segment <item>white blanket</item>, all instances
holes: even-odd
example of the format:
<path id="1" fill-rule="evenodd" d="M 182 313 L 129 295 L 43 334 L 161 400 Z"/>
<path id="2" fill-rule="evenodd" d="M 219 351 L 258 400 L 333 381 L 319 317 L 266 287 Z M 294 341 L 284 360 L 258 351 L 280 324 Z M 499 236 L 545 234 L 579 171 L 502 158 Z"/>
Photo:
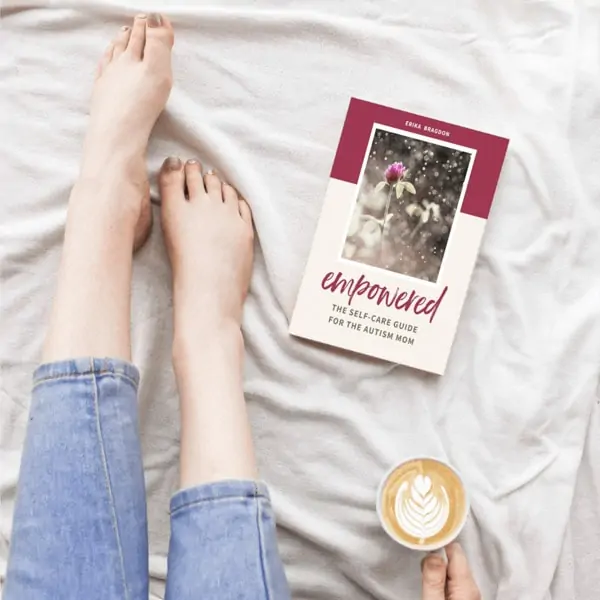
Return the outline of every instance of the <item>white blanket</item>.
<path id="1" fill-rule="evenodd" d="M 21 447 L 27 420 L 31 371 L 38 360 L 59 257 L 69 189 L 76 175 L 90 88 L 97 59 L 120 24 L 136 10 L 155 8 L 169 13 L 176 27 L 175 88 L 154 135 L 148 159 L 152 177 L 165 155 L 196 156 L 222 172 L 252 203 L 258 236 L 255 273 L 244 322 L 247 353 L 246 390 L 263 476 L 271 488 L 280 527 L 281 549 L 296 600 L 339 598 L 390 600 L 419 597 L 419 555 L 399 548 L 380 531 L 373 505 L 379 476 L 396 460 L 412 453 L 443 454 L 464 474 L 472 499 L 472 515 L 462 538 L 486 599 L 519 600 L 590 598 L 600 595 L 597 578 L 581 579 L 572 563 L 597 564 L 599 512 L 589 499 L 574 506 L 596 521 L 584 530 L 578 513 L 568 522 L 600 368 L 599 182 L 600 130 L 600 9 L 597 0 L 464 0 L 457 6 L 446 0 L 306 0 L 299 2 L 272 0 L 160 3 L 10 2 L 5 6 L 0 34 L 0 187 L 1 191 L 0 454 L 0 569 L 4 571 Z M 352 95 L 509 137 L 511 145 L 446 375 L 438 377 L 289 338 L 287 328 L 349 99 Z M 133 286 L 133 356 L 142 373 L 140 404 L 149 509 L 152 597 L 163 598 L 168 532 L 168 500 L 177 483 L 178 407 L 170 359 L 172 301 L 169 268 L 158 225 L 137 258 Z M 594 473 L 594 443 L 588 446 L 578 489 L 597 493 L 598 470 Z M 16 6 L 46 4 L 45 8 L 11 9 Z"/>

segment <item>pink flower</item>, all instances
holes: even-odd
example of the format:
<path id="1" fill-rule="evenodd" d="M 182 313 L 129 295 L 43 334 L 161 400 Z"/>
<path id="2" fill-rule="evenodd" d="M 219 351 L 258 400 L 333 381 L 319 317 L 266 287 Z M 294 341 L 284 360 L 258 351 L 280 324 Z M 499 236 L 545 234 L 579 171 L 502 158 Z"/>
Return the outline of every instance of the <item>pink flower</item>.
<path id="1" fill-rule="evenodd" d="M 385 172 L 385 177 L 388 183 L 392 184 L 396 182 L 403 177 L 407 169 L 402 162 L 395 162 L 388 166 Z"/>

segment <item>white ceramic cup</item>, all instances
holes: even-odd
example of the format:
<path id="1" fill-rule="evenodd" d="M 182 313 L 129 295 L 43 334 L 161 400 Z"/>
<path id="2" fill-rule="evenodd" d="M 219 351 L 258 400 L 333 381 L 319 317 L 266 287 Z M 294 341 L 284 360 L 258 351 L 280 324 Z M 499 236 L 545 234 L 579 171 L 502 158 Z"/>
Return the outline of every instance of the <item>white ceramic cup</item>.
<path id="1" fill-rule="evenodd" d="M 463 479 L 456 469 L 444 461 L 437 458 L 426 456 L 415 456 L 402 461 L 396 464 L 386 472 L 379 485 L 377 495 L 376 508 L 380 523 L 387 534 L 397 543 L 409 549 L 427 552 L 433 552 L 441 550 L 450 543 L 456 539 L 463 529 L 468 517 L 470 510 L 470 500 Z M 395 471 L 408 463 L 421 460 L 426 460 L 436 462 L 450 470 L 454 474 L 461 484 L 464 496 L 464 514 L 461 515 L 458 523 L 448 535 L 442 539 L 430 544 L 414 544 L 407 540 L 401 538 L 390 528 L 382 514 L 382 504 L 384 491 L 389 478 Z"/>

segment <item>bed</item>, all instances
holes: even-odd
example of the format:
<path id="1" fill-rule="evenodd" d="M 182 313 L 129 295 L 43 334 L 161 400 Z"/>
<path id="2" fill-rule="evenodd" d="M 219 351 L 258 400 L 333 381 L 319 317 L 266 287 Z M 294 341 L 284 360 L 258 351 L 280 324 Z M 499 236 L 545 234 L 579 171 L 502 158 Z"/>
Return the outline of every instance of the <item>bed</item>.
<path id="1" fill-rule="evenodd" d="M 442 454 L 463 473 L 472 497 L 472 515 L 461 537 L 486 600 L 586 600 L 600 596 L 600 417 L 597 392 L 600 354 L 600 235 L 600 134 L 600 2 L 593 0 L 464 0 L 459 8 L 443 0 L 327 0 L 224 0 L 220 2 L 66 2 L 9 0 L 3 4 L 0 45 L 0 186 L 3 210 L 0 225 L 0 575 L 4 577 L 20 455 L 27 418 L 31 372 L 38 361 L 59 258 L 69 190 L 76 176 L 90 89 L 97 60 L 114 31 L 133 13 L 153 9 L 169 13 L 176 28 L 175 88 L 152 138 L 148 159 L 154 194 L 156 172 L 165 155 L 196 156 L 237 186 L 253 207 L 257 233 L 257 260 L 243 325 L 247 352 L 245 387 L 262 474 L 271 488 L 279 526 L 280 546 L 296 600 L 419 598 L 419 554 L 398 548 L 380 529 L 374 509 L 375 488 L 384 470 L 406 453 Z M 351 95 L 508 137 L 511 143 L 446 374 L 440 377 L 290 338 L 287 329 L 348 102 Z M 168 536 L 168 499 L 177 486 L 178 408 L 171 362 L 171 275 L 157 222 L 150 240 L 135 258 L 132 322 L 134 360 L 141 370 L 140 409 L 149 510 L 151 599 L 163 598 Z"/>

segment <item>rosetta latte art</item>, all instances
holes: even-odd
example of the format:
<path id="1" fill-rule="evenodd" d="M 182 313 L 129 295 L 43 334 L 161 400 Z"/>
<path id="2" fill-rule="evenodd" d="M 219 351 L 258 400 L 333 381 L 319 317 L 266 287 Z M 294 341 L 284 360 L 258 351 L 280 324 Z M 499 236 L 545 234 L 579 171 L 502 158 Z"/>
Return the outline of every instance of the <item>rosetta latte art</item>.
<path id="1" fill-rule="evenodd" d="M 442 530 L 448 519 L 450 511 L 450 505 L 448 493 L 442 485 L 434 485 L 430 477 L 418 473 L 413 479 L 402 482 L 397 492 L 395 506 L 396 518 L 399 526 L 409 535 L 422 540 L 432 537 Z"/>

